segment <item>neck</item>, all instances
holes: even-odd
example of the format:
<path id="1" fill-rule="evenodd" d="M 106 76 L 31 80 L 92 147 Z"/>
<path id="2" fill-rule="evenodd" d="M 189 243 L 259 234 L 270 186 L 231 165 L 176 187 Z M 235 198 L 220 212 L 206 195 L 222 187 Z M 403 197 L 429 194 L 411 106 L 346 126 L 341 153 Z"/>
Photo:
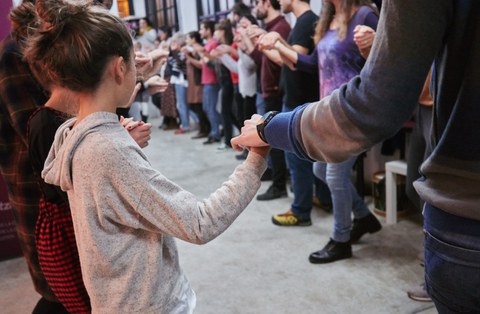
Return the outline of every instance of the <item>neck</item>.
<path id="1" fill-rule="evenodd" d="M 111 97 L 106 93 L 98 92 L 98 90 L 102 90 L 100 87 L 96 92 L 91 92 L 79 93 L 78 98 L 79 107 L 78 118 L 77 123 L 89 115 L 96 112 L 107 112 L 116 113 L 116 106 L 112 97 Z"/>
<path id="2" fill-rule="evenodd" d="M 270 22 L 276 18 L 280 15 L 280 12 L 273 9 L 269 9 L 267 16 L 264 20 L 265 23 L 269 23 Z"/>
<path id="3" fill-rule="evenodd" d="M 297 18 L 306 12 L 310 10 L 310 6 L 308 3 L 301 1 L 302 2 L 297 2 L 297 4 L 296 5 L 292 7 L 292 12 L 295 16 Z"/>
<path id="4" fill-rule="evenodd" d="M 65 113 L 69 115 L 76 115 L 78 112 L 78 99 L 75 93 L 64 88 L 60 87 L 54 87 L 50 90 L 52 91 L 51 96 L 45 105 L 47 107 L 49 107 L 61 112 Z"/>
<path id="5" fill-rule="evenodd" d="M 344 13 L 342 11 L 341 13 L 340 1 L 333 0 L 331 3 L 334 5 L 335 9 L 335 15 L 338 16 Z"/>

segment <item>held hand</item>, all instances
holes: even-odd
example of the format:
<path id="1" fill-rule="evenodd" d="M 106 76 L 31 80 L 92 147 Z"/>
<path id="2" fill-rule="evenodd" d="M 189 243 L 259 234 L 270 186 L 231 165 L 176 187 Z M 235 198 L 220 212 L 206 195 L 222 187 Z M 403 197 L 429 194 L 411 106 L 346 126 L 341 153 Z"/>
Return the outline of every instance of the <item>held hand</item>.
<path id="1" fill-rule="evenodd" d="M 249 150 L 251 152 L 257 153 L 258 154 L 264 158 L 266 158 L 268 154 L 270 151 L 270 146 L 255 147 L 251 146 Z"/>
<path id="2" fill-rule="evenodd" d="M 211 51 L 210 52 L 210 56 L 213 58 L 217 59 L 221 57 L 222 54 L 223 56 L 223 53 L 219 50 L 216 48 Z"/>
<path id="3" fill-rule="evenodd" d="M 252 25 L 247 29 L 246 34 L 246 35 L 252 39 L 262 35 L 266 33 L 267 32 L 256 25 Z"/>
<path id="4" fill-rule="evenodd" d="M 260 50 L 269 49 L 274 49 L 276 44 L 278 40 L 279 42 L 280 37 L 279 33 L 275 32 L 269 32 L 261 37 L 257 43 L 259 47 Z"/>
<path id="5" fill-rule="evenodd" d="M 367 26 L 363 25 L 357 25 L 354 30 L 354 38 L 353 36 L 354 41 L 357 45 L 360 50 L 369 48 L 372 46 L 374 38 L 375 38 L 375 31 L 371 28 Z"/>
<path id="6" fill-rule="evenodd" d="M 149 123 L 145 123 L 142 121 L 136 121 L 134 122 L 129 124 L 126 128 L 130 135 L 141 148 L 147 147 L 151 138 L 151 129 L 152 125 Z"/>
<path id="7" fill-rule="evenodd" d="M 217 50 L 220 54 L 224 55 L 223 54 L 231 53 L 232 48 L 231 47 L 231 46 L 224 44 L 222 44 L 218 46 L 215 50 Z"/>
<path id="8" fill-rule="evenodd" d="M 166 80 L 156 75 L 151 77 L 144 83 L 149 87 L 154 87 L 158 88 L 158 92 L 163 92 L 168 88 L 169 84 Z"/>
<path id="9" fill-rule="evenodd" d="M 162 65 L 165 63 L 168 56 L 168 51 L 161 49 L 156 49 L 146 54 L 147 55 L 137 52 L 136 55 L 135 60 L 137 72 L 137 77 L 148 78 L 153 75 L 159 72 Z"/>
<path id="10" fill-rule="evenodd" d="M 257 128 L 257 124 L 262 116 L 255 113 L 250 119 L 245 121 L 244 125 L 241 129 L 241 134 L 231 140 L 232 147 L 238 151 L 242 151 L 244 148 L 251 149 L 251 147 L 264 147 L 269 145 L 262 140 L 258 135 Z"/>
<path id="11" fill-rule="evenodd" d="M 135 64 L 137 73 L 137 77 L 138 79 L 142 79 L 142 81 L 145 76 L 145 73 L 149 72 L 149 71 L 153 66 L 153 60 L 151 56 L 144 54 L 140 52 L 135 52 Z"/>

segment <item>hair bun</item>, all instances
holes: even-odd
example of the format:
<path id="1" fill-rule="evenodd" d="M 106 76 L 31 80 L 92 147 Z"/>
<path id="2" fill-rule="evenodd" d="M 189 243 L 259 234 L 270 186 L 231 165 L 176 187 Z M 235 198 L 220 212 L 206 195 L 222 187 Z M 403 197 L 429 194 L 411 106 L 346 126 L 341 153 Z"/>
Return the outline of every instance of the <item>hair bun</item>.
<path id="1" fill-rule="evenodd" d="M 37 14 L 40 20 L 41 27 L 40 28 L 42 32 L 46 32 L 54 30 L 61 30 L 70 19 L 76 15 L 86 12 L 88 7 L 91 5 L 91 1 L 86 1 L 78 0 L 74 1 L 64 0 L 36 0 L 36 8 Z"/>

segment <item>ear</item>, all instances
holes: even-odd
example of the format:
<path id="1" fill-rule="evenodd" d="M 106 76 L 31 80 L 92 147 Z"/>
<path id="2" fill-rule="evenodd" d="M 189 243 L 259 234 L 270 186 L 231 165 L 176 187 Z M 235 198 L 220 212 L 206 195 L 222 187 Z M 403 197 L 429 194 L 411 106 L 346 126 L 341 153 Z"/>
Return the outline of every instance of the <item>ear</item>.
<path id="1" fill-rule="evenodd" d="M 127 65 L 123 57 L 118 57 L 113 60 L 113 71 L 115 80 L 117 84 L 121 85 L 123 82 L 125 78 L 126 72 L 127 74 L 128 69 Z"/>

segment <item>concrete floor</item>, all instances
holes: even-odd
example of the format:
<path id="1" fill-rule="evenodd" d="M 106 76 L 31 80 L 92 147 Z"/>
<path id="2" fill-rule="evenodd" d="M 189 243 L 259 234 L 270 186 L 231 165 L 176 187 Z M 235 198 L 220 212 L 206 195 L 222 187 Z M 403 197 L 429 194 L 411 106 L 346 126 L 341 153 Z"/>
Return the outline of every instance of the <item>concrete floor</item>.
<path id="1" fill-rule="evenodd" d="M 406 290 L 422 281 L 423 271 L 416 257 L 421 248 L 422 231 L 420 214 L 401 220 L 397 225 L 385 226 L 382 231 L 374 235 L 367 235 L 353 247 L 354 258 L 325 265 L 313 265 L 308 262 L 308 255 L 324 246 L 328 240 L 332 227 L 332 215 L 315 208 L 312 213 L 313 226 L 284 228 L 275 226 L 271 223 L 271 215 L 288 210 L 292 200 L 291 192 L 290 197 L 266 202 L 253 201 L 239 218 L 226 232 L 210 243 L 200 246 L 178 241 L 180 261 L 197 295 L 197 307 L 195 313 L 201 314 L 220 313 L 234 314 L 257 313 L 305 314 L 310 313 L 437 313 L 432 303 L 414 302 L 407 297 Z M 238 163 L 232 150 L 219 152 L 216 145 L 202 145 L 201 140 L 190 140 L 192 133 L 174 136 L 173 131 L 162 131 L 157 128 L 161 120 L 152 120 L 154 125 L 150 145 L 146 150 L 152 164 L 169 178 L 200 197 L 206 197 L 224 181 Z M 0 312 L 5 314 L 30 313 L 40 296 L 33 289 L 23 257 L 0 262 Z M 270 182 L 263 182 L 260 192 L 265 191 Z"/>

